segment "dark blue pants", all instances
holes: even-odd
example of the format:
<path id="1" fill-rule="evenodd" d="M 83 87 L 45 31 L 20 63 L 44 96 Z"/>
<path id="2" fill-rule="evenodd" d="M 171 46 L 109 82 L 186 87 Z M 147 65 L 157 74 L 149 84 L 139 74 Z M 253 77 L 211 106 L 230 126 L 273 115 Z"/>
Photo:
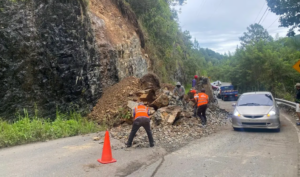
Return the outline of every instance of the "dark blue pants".
<path id="1" fill-rule="evenodd" d="M 202 125 L 206 125 L 207 121 L 206 114 L 207 104 L 203 105 L 202 105 L 198 107 L 197 114 L 200 118 L 202 123 Z"/>
<path id="2" fill-rule="evenodd" d="M 141 126 L 143 126 L 148 136 L 149 141 L 151 148 L 154 144 L 154 142 L 150 126 L 150 119 L 146 117 L 139 117 L 134 120 L 132 128 L 127 144 L 127 146 L 131 146 L 132 144 L 133 139 L 136 133 Z"/>

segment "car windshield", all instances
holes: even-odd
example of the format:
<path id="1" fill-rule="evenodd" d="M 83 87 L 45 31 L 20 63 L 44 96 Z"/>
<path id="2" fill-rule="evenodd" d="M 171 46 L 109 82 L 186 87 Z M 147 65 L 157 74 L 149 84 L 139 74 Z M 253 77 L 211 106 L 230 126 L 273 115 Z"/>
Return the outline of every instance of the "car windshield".
<path id="1" fill-rule="evenodd" d="M 249 94 L 245 95 L 242 95 L 239 100 L 238 102 L 238 106 L 272 106 L 273 104 L 273 100 L 271 95 L 269 94 Z"/>

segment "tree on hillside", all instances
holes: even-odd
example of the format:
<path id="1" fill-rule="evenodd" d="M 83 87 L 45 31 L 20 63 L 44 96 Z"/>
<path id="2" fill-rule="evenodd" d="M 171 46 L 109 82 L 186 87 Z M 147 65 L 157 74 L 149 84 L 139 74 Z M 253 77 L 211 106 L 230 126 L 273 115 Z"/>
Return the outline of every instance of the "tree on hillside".
<path id="1" fill-rule="evenodd" d="M 182 5 L 187 1 L 185 0 L 169 0 L 169 1 L 174 3 L 174 5 L 178 5 L 176 4 Z"/>
<path id="2" fill-rule="evenodd" d="M 293 29 L 289 29 L 288 33 L 287 34 L 288 37 L 292 37 L 295 36 L 296 33 L 295 33 Z"/>
<path id="3" fill-rule="evenodd" d="M 152 71 L 154 72 L 161 78 L 162 82 L 166 82 L 179 81 L 185 84 L 191 80 L 186 78 L 193 78 L 194 74 L 206 75 L 207 71 L 219 62 L 224 56 L 208 49 L 204 49 L 200 48 L 200 43 L 196 40 L 192 41 L 192 35 L 187 31 L 182 31 L 178 23 L 178 17 L 176 12 L 177 11 L 171 8 L 173 2 L 177 2 L 177 5 L 183 5 L 187 0 L 144 0 L 141 4 L 141 0 L 125 0 L 126 4 L 129 5 L 136 15 L 146 37 L 145 46 L 145 51 L 150 55 Z"/>
<path id="4" fill-rule="evenodd" d="M 280 20 L 281 25 L 279 26 L 286 27 L 291 27 L 287 35 L 290 36 L 291 36 L 295 35 L 294 30 L 296 27 L 300 27 L 300 4 L 299 0 L 267 0 L 268 5 L 272 12 L 276 13 L 277 15 L 281 15 Z"/>
<path id="5" fill-rule="evenodd" d="M 260 41 L 265 41 L 269 42 L 273 40 L 273 39 L 269 34 L 267 30 L 263 28 L 264 27 L 259 24 L 255 23 L 256 24 L 252 24 L 248 27 L 247 28 L 247 32 L 244 32 L 244 35 L 238 39 L 242 40 L 241 41 L 241 44 L 244 48 L 247 45 L 251 45 L 255 44 Z"/>

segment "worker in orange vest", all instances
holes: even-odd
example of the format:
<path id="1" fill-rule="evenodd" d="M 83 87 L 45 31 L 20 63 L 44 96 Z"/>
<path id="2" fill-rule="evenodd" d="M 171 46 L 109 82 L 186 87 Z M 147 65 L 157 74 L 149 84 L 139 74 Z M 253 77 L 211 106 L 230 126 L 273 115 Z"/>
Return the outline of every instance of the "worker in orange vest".
<path id="1" fill-rule="evenodd" d="M 131 132 L 128 140 L 126 144 L 127 147 L 131 147 L 133 139 L 136 133 L 141 126 L 143 126 L 147 133 L 150 145 L 150 147 L 152 147 L 154 146 L 154 142 L 152 134 L 150 127 L 149 108 L 144 105 L 143 103 L 139 103 L 133 110 L 133 114 L 134 120 Z"/>
<path id="2" fill-rule="evenodd" d="M 200 93 L 199 93 L 194 97 L 197 105 L 197 114 L 200 118 L 203 126 L 205 126 L 207 122 L 206 113 L 207 105 L 209 100 L 209 96 L 206 94 L 205 93 L 205 89 L 202 89 Z"/>

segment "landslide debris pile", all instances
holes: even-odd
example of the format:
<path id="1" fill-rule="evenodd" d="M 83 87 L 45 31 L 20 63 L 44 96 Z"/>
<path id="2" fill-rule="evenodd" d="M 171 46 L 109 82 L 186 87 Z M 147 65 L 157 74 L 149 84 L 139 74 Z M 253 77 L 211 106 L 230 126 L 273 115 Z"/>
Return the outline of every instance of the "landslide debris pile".
<path id="1" fill-rule="evenodd" d="M 93 110 L 88 116 L 89 118 L 98 122 L 108 124 L 112 126 L 116 126 L 125 122 L 131 122 L 130 119 L 132 116 L 131 112 L 133 107 L 131 106 L 129 107 L 127 106 L 128 102 L 134 103 L 142 101 L 146 106 L 153 102 L 156 98 L 156 92 L 160 87 L 160 82 L 158 78 L 155 74 L 145 74 L 141 79 L 134 77 L 129 77 L 125 78 L 118 83 L 104 90 L 103 96 L 99 99 L 96 105 Z"/>
<path id="2" fill-rule="evenodd" d="M 174 95 L 172 91 L 174 86 L 167 84 L 160 84 L 160 82 L 156 75 L 152 74 L 148 74 L 139 79 L 132 77 L 125 78 L 119 83 L 106 90 L 96 106 L 90 116 L 91 117 L 99 122 L 109 122 L 111 136 L 114 138 L 119 140 L 124 143 L 126 142 L 130 133 L 132 125 L 132 109 L 137 106 L 138 102 L 142 102 L 150 108 L 151 127 L 155 143 L 172 150 L 177 148 L 193 139 L 202 137 L 214 133 L 218 127 L 227 123 L 228 113 L 224 110 L 219 108 L 214 105 L 209 105 L 207 112 L 207 116 L 208 122 L 206 127 L 202 127 L 200 119 L 193 116 L 193 102 L 190 101 L 187 105 L 187 109 L 183 110 L 181 103 L 176 101 L 176 95 Z M 147 134 L 143 128 L 141 127 L 134 138 L 133 147 L 147 147 L 149 146 Z"/>
<path id="3" fill-rule="evenodd" d="M 155 144 L 166 148 L 166 150 L 171 151 L 175 150 L 180 147 L 184 145 L 192 140 L 201 138 L 216 132 L 219 126 L 225 125 L 227 122 L 226 117 L 227 119 L 228 114 L 225 110 L 217 108 L 213 111 L 209 109 L 207 111 L 207 116 L 208 122 L 206 127 L 202 127 L 199 118 L 192 117 L 192 111 L 186 112 L 182 111 L 180 107 L 175 106 L 171 106 L 166 108 L 162 108 L 155 113 L 151 118 L 151 127 Z M 124 143 L 126 143 L 131 130 L 131 125 L 127 124 L 124 124 L 119 127 L 113 128 L 110 132 L 112 137 L 119 140 Z M 144 129 L 141 127 L 138 131 L 133 141 L 133 147 L 138 148 L 149 147 L 149 143 L 147 135 Z M 174 123 L 168 122 L 168 121 L 174 114 L 178 114 L 177 119 Z"/>
<path id="4" fill-rule="evenodd" d="M 127 77 L 116 84 L 112 86 L 105 90 L 103 95 L 98 101 L 92 112 L 89 115 L 90 118 L 100 123 L 104 121 L 104 120 L 108 120 L 112 119 L 117 116 L 123 110 L 127 108 L 127 100 L 137 100 L 137 99 L 133 97 L 133 93 L 137 92 L 139 87 L 139 79 L 134 77 Z"/>

